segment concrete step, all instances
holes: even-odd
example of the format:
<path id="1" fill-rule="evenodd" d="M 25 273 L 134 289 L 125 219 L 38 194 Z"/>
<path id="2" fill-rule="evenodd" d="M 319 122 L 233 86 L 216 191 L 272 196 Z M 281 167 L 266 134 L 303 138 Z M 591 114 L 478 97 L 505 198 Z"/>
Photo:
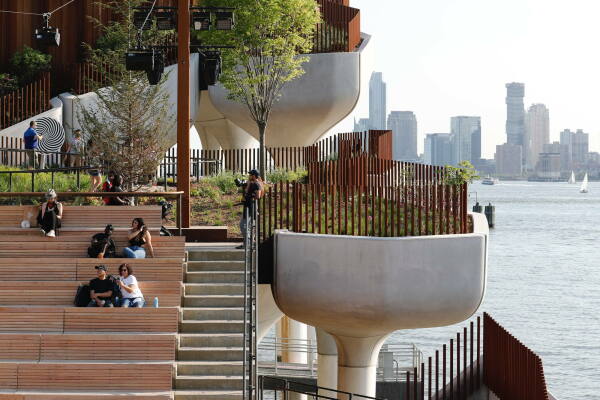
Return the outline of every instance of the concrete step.
<path id="1" fill-rule="evenodd" d="M 185 280 L 186 283 L 244 283 L 244 271 L 201 271 L 199 272 L 187 272 Z"/>
<path id="2" fill-rule="evenodd" d="M 219 308 L 213 307 L 205 307 L 191 308 L 187 307 L 182 309 L 183 316 L 183 320 L 243 320 L 244 316 L 244 309 L 240 307 Z"/>
<path id="3" fill-rule="evenodd" d="M 179 346 L 184 347 L 204 347 L 208 348 L 215 347 L 241 347 L 243 340 L 243 333 L 234 333 L 218 334 L 212 333 L 210 334 L 181 334 L 179 337 Z"/>
<path id="4" fill-rule="evenodd" d="M 244 299 L 243 295 L 186 295 L 183 300 L 184 307 L 244 307 Z"/>
<path id="5" fill-rule="evenodd" d="M 188 261 L 243 261 L 245 253 L 244 250 L 230 250 L 188 250 Z"/>
<path id="6" fill-rule="evenodd" d="M 227 375 L 231 376 L 236 375 L 241 375 L 243 370 L 243 365 L 242 361 L 179 361 L 177 364 L 177 373 L 181 375 Z"/>
<path id="7" fill-rule="evenodd" d="M 204 390 L 200 391 L 180 390 L 176 390 L 174 394 L 175 400 L 242 400 L 242 391 L 222 390 Z"/>
<path id="8" fill-rule="evenodd" d="M 188 390 L 192 389 L 199 390 L 242 390 L 243 381 L 242 376 L 221 376 L 223 375 L 212 376 L 178 375 L 175 380 L 175 389 L 186 389 Z"/>
<path id="9" fill-rule="evenodd" d="M 227 320 L 205 320 L 201 321 L 187 320 L 183 320 L 180 325 L 180 333 L 242 333 L 244 328 L 241 320 L 237 321 Z"/>
<path id="10" fill-rule="evenodd" d="M 210 347 L 206 348 L 192 347 L 179 347 L 177 354 L 177 361 L 238 361 L 243 359 L 243 347 Z"/>
<path id="11" fill-rule="evenodd" d="M 187 272 L 213 271 L 244 271 L 244 261 L 232 261 L 222 260 L 220 261 L 188 261 L 187 266 Z"/>
<path id="12" fill-rule="evenodd" d="M 184 287 L 185 287 L 185 295 L 244 295 L 244 285 L 240 283 L 186 283 Z"/>

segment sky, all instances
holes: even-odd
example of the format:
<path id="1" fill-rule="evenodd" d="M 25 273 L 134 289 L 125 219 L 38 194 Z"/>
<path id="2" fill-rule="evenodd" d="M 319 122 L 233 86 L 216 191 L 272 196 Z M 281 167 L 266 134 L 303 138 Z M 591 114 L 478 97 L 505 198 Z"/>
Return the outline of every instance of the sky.
<path id="1" fill-rule="evenodd" d="M 581 129 L 590 134 L 590 151 L 600 151 L 600 23 L 600 0 L 351 0 L 351 6 L 361 9 L 361 30 L 373 36 L 371 44 L 374 48 L 374 70 L 383 72 L 388 92 L 388 110 L 409 110 L 417 113 L 419 153 L 423 148 L 425 133 L 449 132 L 451 115 L 476 115 L 482 117 L 482 156 L 493 159 L 496 144 L 505 143 L 506 95 L 505 84 L 509 82 L 525 82 L 525 108 L 534 103 L 544 103 L 550 109 L 550 140 L 557 140 L 562 129 Z M 368 117 L 368 99 L 352 115 L 358 117 Z"/>

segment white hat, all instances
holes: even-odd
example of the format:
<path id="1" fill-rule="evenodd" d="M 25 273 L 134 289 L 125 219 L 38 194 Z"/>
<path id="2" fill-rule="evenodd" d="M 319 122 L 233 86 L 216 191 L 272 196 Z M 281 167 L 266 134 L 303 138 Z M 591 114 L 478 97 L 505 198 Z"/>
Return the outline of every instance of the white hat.
<path id="1" fill-rule="evenodd" d="M 46 199 L 49 200 L 57 197 L 57 195 L 54 189 L 49 189 L 45 195 Z"/>

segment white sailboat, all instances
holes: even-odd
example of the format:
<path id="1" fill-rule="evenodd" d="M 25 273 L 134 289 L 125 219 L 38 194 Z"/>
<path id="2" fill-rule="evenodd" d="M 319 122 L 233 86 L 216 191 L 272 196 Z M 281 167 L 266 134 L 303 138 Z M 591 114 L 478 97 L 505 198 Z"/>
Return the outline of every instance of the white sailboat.
<path id="1" fill-rule="evenodd" d="M 576 182 L 575 176 L 573 171 L 572 171 L 571 175 L 568 181 L 569 184 L 575 184 Z"/>
<path id="2" fill-rule="evenodd" d="M 588 193 L 588 174 L 586 173 L 582 182 L 581 188 L 580 189 L 580 193 Z"/>

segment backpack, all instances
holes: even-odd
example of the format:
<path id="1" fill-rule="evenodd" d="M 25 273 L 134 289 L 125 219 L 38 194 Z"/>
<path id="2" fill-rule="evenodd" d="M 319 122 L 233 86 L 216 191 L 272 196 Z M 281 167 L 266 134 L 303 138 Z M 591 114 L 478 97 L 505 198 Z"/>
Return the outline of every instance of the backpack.
<path id="1" fill-rule="evenodd" d="M 78 287 L 74 301 L 74 305 L 77 307 L 86 307 L 89 303 L 91 301 L 90 292 L 90 288 L 89 284 L 82 284 Z"/>

